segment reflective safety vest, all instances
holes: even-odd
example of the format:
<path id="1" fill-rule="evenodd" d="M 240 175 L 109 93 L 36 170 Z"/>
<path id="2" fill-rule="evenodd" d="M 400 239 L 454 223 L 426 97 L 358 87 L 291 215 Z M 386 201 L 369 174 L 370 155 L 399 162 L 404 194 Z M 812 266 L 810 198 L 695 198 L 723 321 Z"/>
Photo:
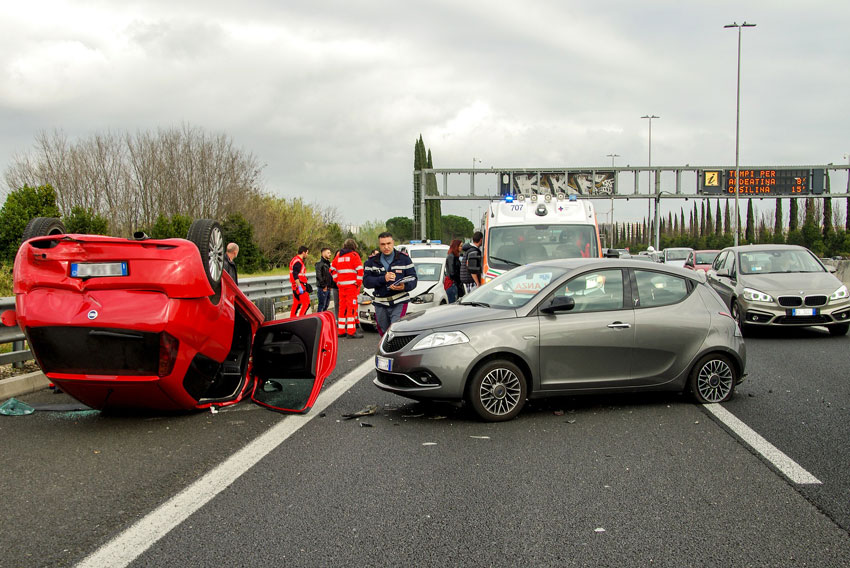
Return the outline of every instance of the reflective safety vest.
<path id="1" fill-rule="evenodd" d="M 299 283 L 303 292 L 308 282 L 305 266 L 302 258 L 298 254 L 291 259 L 289 266 L 289 279 L 293 290 L 297 291 Z"/>
<path id="2" fill-rule="evenodd" d="M 358 288 L 361 286 L 363 278 L 363 267 L 361 259 L 358 253 L 352 250 L 341 249 L 332 260 L 330 270 L 332 278 L 339 288 L 353 286 Z"/>

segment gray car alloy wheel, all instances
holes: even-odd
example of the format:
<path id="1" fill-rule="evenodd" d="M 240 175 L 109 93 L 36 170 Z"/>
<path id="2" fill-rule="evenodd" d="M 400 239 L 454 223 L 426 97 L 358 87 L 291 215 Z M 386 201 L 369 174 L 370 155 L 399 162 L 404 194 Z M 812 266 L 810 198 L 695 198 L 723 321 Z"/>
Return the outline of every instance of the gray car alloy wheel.
<path id="1" fill-rule="evenodd" d="M 209 267 L 210 277 L 214 280 L 220 280 L 223 269 L 224 255 L 224 244 L 222 235 L 219 227 L 214 227 L 210 233 L 209 244 Z"/>
<path id="2" fill-rule="evenodd" d="M 699 402 L 706 403 L 716 403 L 728 400 L 733 394 L 736 379 L 734 370 L 729 362 L 723 355 L 713 355 L 702 359 L 692 372 L 692 392 Z"/>
<path id="3" fill-rule="evenodd" d="M 470 392 L 470 401 L 477 414 L 482 418 L 489 421 L 500 421 L 509 420 L 516 416 L 524 405 L 526 396 L 526 386 L 522 371 L 515 365 L 508 361 L 493 361 L 478 370 L 471 385 Z"/>

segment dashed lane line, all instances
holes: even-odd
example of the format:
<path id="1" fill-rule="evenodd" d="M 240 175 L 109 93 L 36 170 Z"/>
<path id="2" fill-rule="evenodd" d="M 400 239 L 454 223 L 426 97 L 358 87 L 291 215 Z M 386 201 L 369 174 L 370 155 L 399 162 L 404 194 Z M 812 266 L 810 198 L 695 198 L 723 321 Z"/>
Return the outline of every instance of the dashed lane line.
<path id="1" fill-rule="evenodd" d="M 747 425 L 719 404 L 707 404 L 703 407 L 710 412 L 719 420 L 729 428 L 747 444 L 771 463 L 784 475 L 794 483 L 816 485 L 822 484 L 822 482 L 778 449 Z"/>
<path id="2" fill-rule="evenodd" d="M 194 483 L 166 502 L 79 563 L 79 568 L 126 567 L 156 542 L 224 490 L 249 469 L 341 396 L 348 389 L 374 369 L 374 359 L 370 357 L 322 393 L 309 413 L 304 415 L 290 415 L 227 459 Z"/>

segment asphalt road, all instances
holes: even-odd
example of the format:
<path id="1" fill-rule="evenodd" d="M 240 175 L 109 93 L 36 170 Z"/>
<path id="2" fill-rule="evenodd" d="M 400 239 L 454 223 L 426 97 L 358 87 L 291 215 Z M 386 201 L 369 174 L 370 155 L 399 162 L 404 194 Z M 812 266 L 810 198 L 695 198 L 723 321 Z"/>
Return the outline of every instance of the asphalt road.
<path id="1" fill-rule="evenodd" d="M 850 566 L 850 428 L 848 418 L 850 337 L 833 338 L 817 329 L 764 334 L 748 338 L 749 377 L 726 408 L 824 483 L 796 486 L 703 409 L 679 395 L 573 397 L 533 403 L 514 422 L 483 424 L 463 407 L 419 404 L 377 390 L 365 376 L 224 490 L 140 555 L 133 566 L 408 565 L 743 566 Z M 149 415 L 106 415 L 93 411 L 40 411 L 28 417 L 0 417 L 0 482 L 6 518 L 0 537 L 0 566 L 73 566 L 251 441 L 288 418 L 244 402 L 219 414 Z M 343 341 L 338 365 L 325 390 L 373 354 L 377 336 L 368 333 L 364 339 Z M 69 403 L 69 399 L 46 391 L 22 398 L 31 403 Z M 377 415 L 350 421 L 341 416 L 373 404 L 379 406 Z"/>

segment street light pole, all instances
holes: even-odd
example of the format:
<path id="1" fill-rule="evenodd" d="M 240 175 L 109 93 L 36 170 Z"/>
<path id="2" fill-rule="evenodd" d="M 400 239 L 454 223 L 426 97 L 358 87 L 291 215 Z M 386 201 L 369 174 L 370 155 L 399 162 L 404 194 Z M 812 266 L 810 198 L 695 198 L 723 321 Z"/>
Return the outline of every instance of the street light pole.
<path id="1" fill-rule="evenodd" d="M 740 93 L 741 71 L 741 46 L 742 28 L 747 27 L 754 27 L 757 25 L 745 22 L 739 25 L 735 22 L 724 26 L 724 28 L 737 28 L 738 32 L 737 61 L 737 83 L 736 106 L 736 134 L 735 157 L 735 207 L 734 226 L 735 230 L 734 237 L 734 245 L 738 247 L 739 241 L 740 223 L 739 200 L 740 187 L 739 186 L 739 142 L 740 120 Z"/>
<path id="2" fill-rule="evenodd" d="M 481 163 L 483 161 L 474 157 L 472 159 L 472 173 L 470 179 L 470 195 L 474 196 L 475 195 L 474 190 L 474 182 L 475 166 L 476 162 Z"/>
<path id="3" fill-rule="evenodd" d="M 610 244 L 612 249 L 615 245 L 614 240 L 614 219 L 613 215 L 614 211 L 614 192 L 612 184 L 611 193 L 611 199 L 610 220 Z M 612 168 L 614 168 L 614 161 L 616 157 L 621 157 L 617 153 L 613 153 L 605 156 L 611 158 Z"/>
<path id="4" fill-rule="evenodd" d="M 641 119 L 648 119 L 649 127 L 648 161 L 648 165 L 650 169 L 648 172 L 648 190 L 650 194 L 652 192 L 651 173 L 651 129 L 652 119 L 656 119 L 661 117 L 654 115 L 643 115 Z M 650 216 L 651 212 L 652 200 L 649 200 L 648 205 L 648 212 L 647 221 L 651 224 L 652 222 Z M 655 248 L 658 249 L 658 228 L 656 224 L 655 230 L 656 236 L 656 243 Z M 656 218 L 657 216 L 657 204 L 656 202 Z M 650 234 L 650 243 L 652 242 Z"/>

